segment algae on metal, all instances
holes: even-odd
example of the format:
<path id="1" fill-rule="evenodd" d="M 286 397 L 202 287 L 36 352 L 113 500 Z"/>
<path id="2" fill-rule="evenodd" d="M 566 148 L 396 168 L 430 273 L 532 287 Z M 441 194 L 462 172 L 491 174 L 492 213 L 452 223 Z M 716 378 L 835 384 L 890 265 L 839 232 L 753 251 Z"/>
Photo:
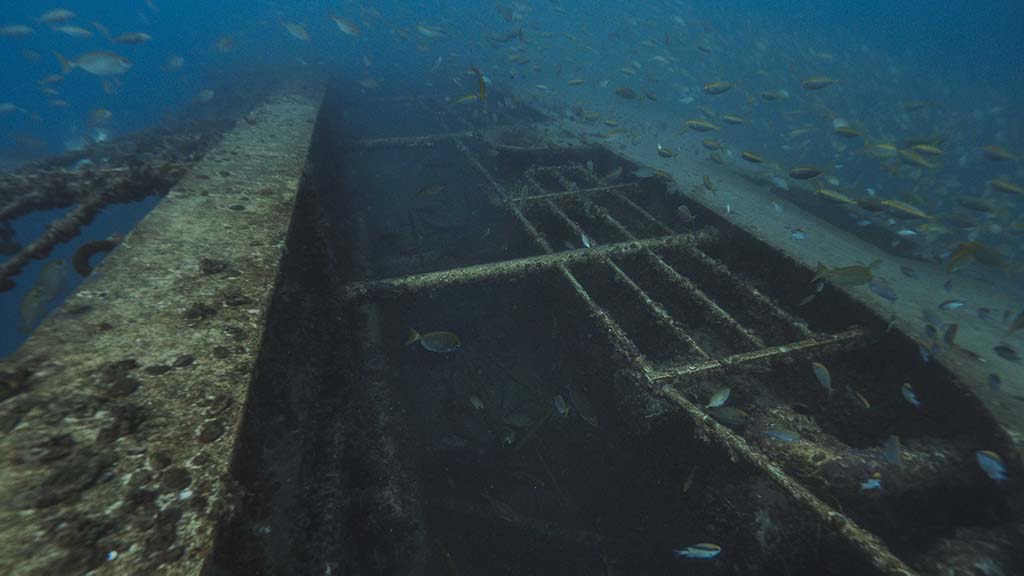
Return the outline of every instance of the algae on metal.
<path id="1" fill-rule="evenodd" d="M 0 572 L 7 574 L 71 574 L 92 570 L 98 574 L 183 574 L 200 572 L 211 548 L 216 524 L 236 506 L 238 495 L 226 479 L 272 294 L 318 108 L 318 97 L 280 95 L 253 111 L 199 162 L 98 268 L 95 274 L 49 318 L 17 353 L 0 363 L 0 458 Z"/>

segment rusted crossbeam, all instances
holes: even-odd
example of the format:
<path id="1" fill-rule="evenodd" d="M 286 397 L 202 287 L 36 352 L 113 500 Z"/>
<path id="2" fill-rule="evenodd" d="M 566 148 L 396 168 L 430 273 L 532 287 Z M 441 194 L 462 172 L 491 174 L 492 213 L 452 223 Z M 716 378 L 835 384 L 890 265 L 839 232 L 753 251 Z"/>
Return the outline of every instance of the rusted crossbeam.
<path id="1" fill-rule="evenodd" d="M 797 356 L 832 354 L 837 351 L 853 349 L 863 346 L 866 342 L 867 334 L 863 329 L 855 327 L 836 334 L 817 336 L 795 342 L 732 355 L 699 363 L 663 367 L 649 373 L 651 380 L 659 384 L 665 381 L 680 382 L 695 378 L 701 378 L 743 367 L 766 366 L 783 361 L 788 361 Z"/>
<path id="2" fill-rule="evenodd" d="M 422 290 L 478 283 L 556 269 L 561 265 L 602 262 L 607 257 L 632 255 L 651 249 L 676 249 L 689 243 L 701 243 L 712 242 L 717 236 L 717 231 L 708 228 L 690 234 L 605 245 L 590 249 L 559 252 L 501 262 L 491 263 L 392 278 L 351 283 L 342 288 L 339 295 L 343 302 L 354 302 L 393 298 L 413 294 Z M 542 248 L 548 243 L 538 235 L 533 240 Z"/>
<path id="3" fill-rule="evenodd" d="M 475 133 L 471 131 L 454 132 L 417 136 L 393 137 L 357 140 L 349 141 L 343 145 L 348 148 L 359 148 L 364 149 L 410 147 L 430 147 L 446 143 L 457 138 L 473 137 Z"/>
<path id="4" fill-rule="evenodd" d="M 547 200 L 561 200 L 573 197 L 590 195 L 615 194 L 638 191 L 640 187 L 635 183 L 621 183 L 623 184 L 610 185 L 587 188 L 583 188 L 573 192 L 542 193 L 525 197 L 525 202 L 533 202 Z"/>

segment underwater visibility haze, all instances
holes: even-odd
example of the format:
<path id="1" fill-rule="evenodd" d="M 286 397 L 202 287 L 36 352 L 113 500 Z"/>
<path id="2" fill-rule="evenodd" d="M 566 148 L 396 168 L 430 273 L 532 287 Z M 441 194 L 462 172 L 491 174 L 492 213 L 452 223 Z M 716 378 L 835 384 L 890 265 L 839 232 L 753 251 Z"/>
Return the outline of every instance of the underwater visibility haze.
<path id="1" fill-rule="evenodd" d="M 1 523 L 0 570 L 15 573 L 394 574 L 1024 574 L 1024 368 L 1024 3 L 1009 1 L 531 1 L 453 2 L 70 0 L 8 3 L 0 19 L 0 340 Z M 49 550 L 25 563 L 31 533 Z"/>

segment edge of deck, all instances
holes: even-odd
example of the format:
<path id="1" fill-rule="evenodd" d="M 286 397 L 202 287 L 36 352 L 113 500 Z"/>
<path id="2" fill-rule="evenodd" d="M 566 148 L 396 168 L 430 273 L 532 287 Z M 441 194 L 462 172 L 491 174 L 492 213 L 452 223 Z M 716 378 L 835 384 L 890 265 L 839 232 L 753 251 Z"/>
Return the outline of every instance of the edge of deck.
<path id="1" fill-rule="evenodd" d="M 230 468 L 261 346 L 296 201 L 302 185 L 321 100 L 319 95 L 277 95 L 245 117 L 170 192 L 80 288 L 33 335 L 20 350 L 0 363 L 0 452 L 0 571 L 6 574 L 109 573 L 200 573 L 213 547 L 218 522 L 237 506 L 239 495 L 229 479 Z"/>

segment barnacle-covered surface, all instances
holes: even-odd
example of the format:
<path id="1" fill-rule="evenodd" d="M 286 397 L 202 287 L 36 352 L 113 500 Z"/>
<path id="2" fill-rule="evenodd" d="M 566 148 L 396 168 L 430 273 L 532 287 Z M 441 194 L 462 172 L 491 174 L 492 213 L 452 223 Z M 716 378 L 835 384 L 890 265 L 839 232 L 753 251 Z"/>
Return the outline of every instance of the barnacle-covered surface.
<path id="1" fill-rule="evenodd" d="M 320 100 L 315 90 L 308 94 L 277 95 L 248 115 L 196 164 L 82 287 L 15 354 L 0 363 L 0 459 L 0 572 L 7 574 L 74 574 L 96 568 L 96 573 L 147 574 L 198 573 L 212 547 L 215 525 L 232 510 L 238 497 L 226 476 L 262 340 L 263 328 L 304 170 Z"/>

